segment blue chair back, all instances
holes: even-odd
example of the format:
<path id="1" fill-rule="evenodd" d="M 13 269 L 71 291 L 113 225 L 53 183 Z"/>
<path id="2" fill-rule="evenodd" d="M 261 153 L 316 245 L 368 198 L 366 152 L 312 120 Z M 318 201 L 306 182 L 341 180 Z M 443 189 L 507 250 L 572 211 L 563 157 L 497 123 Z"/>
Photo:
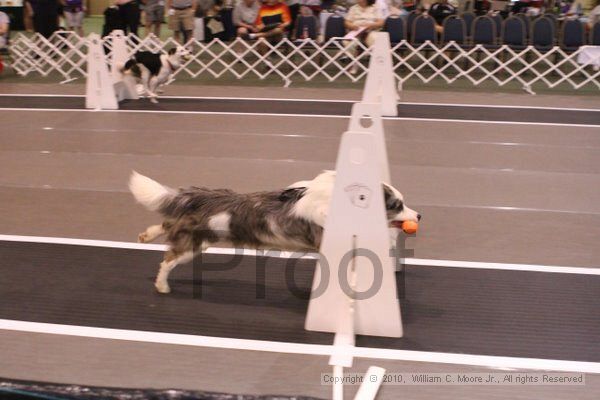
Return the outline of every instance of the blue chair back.
<path id="1" fill-rule="evenodd" d="M 549 49 L 554 46 L 555 30 L 555 26 L 554 22 L 550 19 L 544 16 L 535 20 L 532 27 L 532 39 L 531 37 L 532 45 L 539 49 Z"/>
<path id="2" fill-rule="evenodd" d="M 464 21 L 465 21 L 467 38 L 472 36 L 472 31 L 473 23 L 476 17 L 474 13 L 470 12 L 466 12 L 461 15 L 461 16 Z"/>
<path id="3" fill-rule="evenodd" d="M 575 50 L 581 46 L 585 44 L 584 35 L 584 27 L 582 23 L 578 20 L 565 20 L 562 27 L 561 43 L 561 47 L 562 47 L 568 50 Z"/>
<path id="4" fill-rule="evenodd" d="M 345 36 L 346 32 L 344 21 L 344 17 L 339 15 L 335 14 L 326 19 L 325 26 L 325 42 L 332 38 L 337 37 L 341 38 Z"/>
<path id="5" fill-rule="evenodd" d="M 494 20 L 496 31 L 497 36 L 500 37 L 502 32 L 503 20 L 502 16 L 498 13 L 495 14 L 490 17 Z"/>
<path id="6" fill-rule="evenodd" d="M 522 20 L 525 26 L 526 32 L 527 37 L 529 37 L 531 26 L 531 20 L 526 14 L 522 13 L 518 13 L 514 15 Z"/>
<path id="7" fill-rule="evenodd" d="M 590 31 L 590 45 L 599 46 L 600 46 L 600 20 L 593 25 L 593 26 Z"/>
<path id="8" fill-rule="evenodd" d="M 305 32 L 308 39 L 316 40 L 318 32 L 317 31 L 317 20 L 315 16 L 298 16 L 296 22 L 296 30 L 295 34 L 297 39 L 305 39 Z"/>
<path id="9" fill-rule="evenodd" d="M 442 43 L 446 44 L 453 41 L 461 45 L 465 43 L 466 39 L 466 26 L 465 21 L 461 18 L 455 15 L 451 15 L 444 20 L 443 30 L 442 35 Z"/>
<path id="10" fill-rule="evenodd" d="M 434 44 L 436 43 L 436 39 L 435 20 L 430 16 L 425 14 L 421 14 L 415 19 L 413 24 L 412 39 L 412 44 L 421 44 L 429 40 Z"/>
<path id="11" fill-rule="evenodd" d="M 513 46 L 526 46 L 526 30 L 525 25 L 522 19 L 514 16 L 510 17 L 504 21 L 502 35 L 502 43 L 506 45 Z"/>
<path id="12" fill-rule="evenodd" d="M 491 17 L 487 16 L 479 16 L 474 20 L 473 25 L 473 43 L 475 44 L 492 45 L 496 43 L 495 23 Z"/>
<path id="13" fill-rule="evenodd" d="M 556 15 L 551 13 L 546 13 L 541 16 L 549 19 L 553 22 L 555 31 L 558 25 L 558 20 Z"/>
<path id="14" fill-rule="evenodd" d="M 390 36 L 390 43 L 395 44 L 407 39 L 406 36 L 405 21 L 401 17 L 397 16 L 391 16 L 385 19 L 384 26 L 384 31 L 388 32 Z"/>
<path id="15" fill-rule="evenodd" d="M 407 32 L 408 34 L 409 40 L 412 36 L 412 35 L 414 24 L 414 20 L 421 14 L 416 11 L 412 10 L 408 15 L 406 19 Z"/>

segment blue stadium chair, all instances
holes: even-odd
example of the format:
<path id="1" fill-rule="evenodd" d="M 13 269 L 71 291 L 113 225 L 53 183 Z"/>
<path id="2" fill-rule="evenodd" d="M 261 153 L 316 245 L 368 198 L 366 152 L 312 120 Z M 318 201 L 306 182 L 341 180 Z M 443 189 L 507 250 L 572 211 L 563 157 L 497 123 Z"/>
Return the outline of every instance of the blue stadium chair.
<path id="1" fill-rule="evenodd" d="M 556 26 L 552 20 L 544 16 L 535 20 L 532 26 L 531 43 L 538 51 L 542 52 L 546 52 L 550 50 L 554 47 L 555 43 L 555 36 Z"/>
<path id="2" fill-rule="evenodd" d="M 585 44 L 585 40 L 584 25 L 578 20 L 566 20 L 563 24 L 559 42 L 560 48 L 567 52 L 572 52 L 576 51 L 579 47 Z"/>
<path id="3" fill-rule="evenodd" d="M 325 31 L 324 38 L 326 42 L 333 38 L 341 38 L 346 35 L 346 31 L 344 23 L 344 17 L 340 15 L 335 14 L 326 19 L 325 26 Z"/>
<path id="4" fill-rule="evenodd" d="M 401 17 L 397 16 L 389 16 L 385 21 L 383 30 L 389 33 L 390 37 L 390 41 L 393 46 L 397 44 L 402 41 L 407 39 L 406 35 L 405 22 Z"/>
<path id="5" fill-rule="evenodd" d="M 346 35 L 346 31 L 344 17 L 338 14 L 334 14 L 327 18 L 325 23 L 324 38 L 325 43 L 329 42 L 331 39 L 340 40 Z M 337 49 L 337 47 L 332 43 L 323 47 L 325 49 Z M 321 54 L 318 61 L 319 65 L 322 65 L 324 57 L 323 54 Z"/>
<path id="6" fill-rule="evenodd" d="M 523 23 L 524 23 L 526 32 L 527 38 L 529 38 L 531 27 L 531 19 L 526 14 L 522 13 L 518 13 L 513 16 L 515 16 L 521 19 L 522 19 Z"/>
<path id="7" fill-rule="evenodd" d="M 408 15 L 406 19 L 407 35 L 408 39 L 410 40 L 412 36 L 411 37 L 414 25 L 414 21 L 421 13 L 415 10 L 412 10 Z"/>
<path id="8" fill-rule="evenodd" d="M 446 44 L 453 41 L 454 42 L 462 47 L 468 47 L 467 43 L 466 24 L 462 18 L 455 15 L 451 15 L 444 19 L 442 36 L 441 39 L 442 44 Z"/>
<path id="9" fill-rule="evenodd" d="M 479 16 L 474 20 L 473 25 L 473 45 L 482 45 L 488 49 L 493 49 L 498 48 L 497 41 L 497 35 L 495 30 L 496 28 L 494 20 L 488 16 Z"/>
<path id="10" fill-rule="evenodd" d="M 526 34 L 526 30 L 525 25 L 522 19 L 514 16 L 513 16 L 506 19 L 503 24 L 501 39 L 502 37 L 502 44 L 506 45 L 515 50 L 522 50 L 526 47 L 527 43 Z"/>
<path id="11" fill-rule="evenodd" d="M 308 39 L 316 40 L 318 35 L 317 26 L 318 24 L 316 16 L 298 16 L 296 20 L 295 39 L 305 39 L 305 32 Z"/>
<path id="12" fill-rule="evenodd" d="M 419 45 L 429 40 L 435 45 L 437 42 L 436 38 L 437 34 L 435 28 L 435 20 L 430 16 L 426 14 L 421 14 L 414 20 L 413 25 L 411 37 L 411 43 L 414 45 Z"/>
<path id="13" fill-rule="evenodd" d="M 466 12 L 462 14 L 461 13 L 461 18 L 465 21 L 466 31 L 467 40 L 469 40 L 472 36 L 472 29 L 473 23 L 476 17 L 474 13 L 470 12 Z"/>
<path id="14" fill-rule="evenodd" d="M 496 31 L 497 36 L 500 37 L 502 33 L 503 21 L 503 20 L 502 16 L 498 13 L 491 15 L 490 17 L 494 20 Z"/>
<path id="15" fill-rule="evenodd" d="M 555 30 L 556 32 L 558 25 L 558 18 L 556 14 L 548 13 L 546 13 L 541 16 L 549 19 L 553 22 Z"/>
<path id="16" fill-rule="evenodd" d="M 590 36 L 589 41 L 589 45 L 600 46 L 600 21 L 594 24 L 590 31 Z"/>

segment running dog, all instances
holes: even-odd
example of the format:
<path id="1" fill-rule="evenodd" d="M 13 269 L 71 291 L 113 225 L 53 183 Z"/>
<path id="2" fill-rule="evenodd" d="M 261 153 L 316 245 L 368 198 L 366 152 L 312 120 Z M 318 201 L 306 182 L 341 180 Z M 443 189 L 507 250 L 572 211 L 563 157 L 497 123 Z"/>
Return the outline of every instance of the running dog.
<path id="1" fill-rule="evenodd" d="M 150 226 L 138 236 L 138 241 L 143 243 L 152 241 L 164 234 L 170 249 L 164 255 L 155 283 L 156 290 L 161 293 L 169 293 L 168 275 L 176 265 L 191 261 L 196 254 L 217 243 L 225 243 L 240 248 L 318 251 L 335 181 L 335 171 L 325 171 L 312 180 L 299 182 L 281 190 L 241 194 L 225 189 L 212 189 L 197 187 L 174 190 L 134 171 L 130 177 L 129 187 L 136 200 L 150 210 L 159 212 L 164 218 L 163 224 Z M 402 194 L 390 185 L 383 183 L 382 187 L 389 226 L 397 233 L 402 222 L 408 220 L 417 222 L 421 217 L 417 212 L 405 206 Z"/>
<path id="2" fill-rule="evenodd" d="M 134 57 L 126 62 L 121 72 L 125 74 L 131 74 L 142 83 L 145 93 L 153 103 L 157 103 L 157 92 L 160 86 L 166 84 L 169 79 L 176 70 L 190 57 L 190 53 L 186 48 L 179 46 L 169 50 L 167 54 L 154 53 L 147 51 L 142 51 L 135 53 Z"/>

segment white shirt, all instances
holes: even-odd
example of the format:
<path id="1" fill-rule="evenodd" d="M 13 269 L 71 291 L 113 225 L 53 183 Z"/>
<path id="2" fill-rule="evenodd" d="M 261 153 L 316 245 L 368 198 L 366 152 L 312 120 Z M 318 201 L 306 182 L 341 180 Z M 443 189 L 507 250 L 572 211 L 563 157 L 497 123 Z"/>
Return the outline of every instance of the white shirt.
<path id="1" fill-rule="evenodd" d="M 363 26 L 369 23 L 372 23 L 383 18 L 380 8 L 375 5 L 369 6 L 365 8 L 361 7 L 360 5 L 356 4 L 350 8 L 347 15 L 346 15 L 345 19 L 359 26 Z"/>
<path id="2" fill-rule="evenodd" d="M 390 14 L 390 12 L 389 5 L 387 0 L 376 0 L 375 2 L 375 6 L 379 8 L 381 15 L 383 19 L 387 18 Z"/>
<path id="3" fill-rule="evenodd" d="M 10 23 L 10 19 L 9 19 L 8 15 L 3 12 L 0 11 L 0 25 L 2 25 L 6 24 L 7 28 Z M 0 48 L 7 46 L 8 32 L 7 30 L 6 34 L 0 36 Z"/>

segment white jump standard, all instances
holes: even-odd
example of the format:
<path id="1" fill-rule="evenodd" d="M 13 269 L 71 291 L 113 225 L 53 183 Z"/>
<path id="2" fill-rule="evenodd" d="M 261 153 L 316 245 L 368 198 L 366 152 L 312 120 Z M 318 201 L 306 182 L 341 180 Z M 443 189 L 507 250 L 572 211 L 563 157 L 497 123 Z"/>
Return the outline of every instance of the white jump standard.
<path id="1" fill-rule="evenodd" d="M 104 45 L 102 40 L 98 34 L 91 33 L 87 38 L 88 44 L 86 94 L 86 108 L 98 110 L 115 110 L 119 109 L 118 102 L 127 99 L 138 99 L 139 97 L 135 88 L 135 81 L 133 77 L 125 76 L 121 71 L 127 60 L 129 58 L 124 36 L 122 31 L 117 30 L 112 32 L 112 57 L 111 72 L 109 72 L 104 51 Z"/>

